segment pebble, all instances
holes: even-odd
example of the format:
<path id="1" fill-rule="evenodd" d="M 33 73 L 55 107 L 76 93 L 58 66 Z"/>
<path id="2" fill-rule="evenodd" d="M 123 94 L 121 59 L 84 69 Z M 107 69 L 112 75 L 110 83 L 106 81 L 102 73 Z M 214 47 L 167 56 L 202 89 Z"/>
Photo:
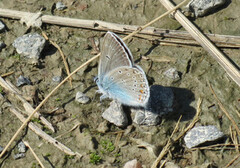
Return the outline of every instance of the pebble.
<path id="1" fill-rule="evenodd" d="M 4 42 L 0 42 L 0 52 L 5 46 L 6 48 L 6 44 Z"/>
<path id="2" fill-rule="evenodd" d="M 20 159 L 25 157 L 25 153 L 18 153 L 13 156 L 13 157 L 15 160 Z"/>
<path id="3" fill-rule="evenodd" d="M 136 159 L 126 162 L 123 168 L 142 168 L 142 167 L 141 163 L 136 160 L 138 159 Z"/>
<path id="4" fill-rule="evenodd" d="M 112 101 L 110 104 L 109 108 L 108 108 L 103 112 L 102 117 L 112 123 L 119 127 L 123 127 L 127 126 L 128 122 L 128 119 L 125 113 L 124 113 L 122 105 L 118 102 L 116 101 Z"/>
<path id="5" fill-rule="evenodd" d="M 13 46 L 16 48 L 18 54 L 21 54 L 27 57 L 28 58 L 39 59 L 41 52 L 43 49 L 45 45 L 46 41 L 42 36 L 36 33 L 29 33 L 31 34 L 26 34 L 14 40 Z"/>
<path id="6" fill-rule="evenodd" d="M 5 30 L 5 26 L 3 22 L 1 20 L 0 23 L 0 32 L 3 32 Z"/>
<path id="7" fill-rule="evenodd" d="M 76 93 L 76 95 L 75 100 L 80 103 L 85 104 L 87 104 L 90 100 L 90 98 L 83 93 L 79 91 L 79 92 Z"/>
<path id="8" fill-rule="evenodd" d="M 59 10 L 63 10 L 67 8 L 68 7 L 61 2 L 57 2 L 56 5 L 56 9 Z"/>
<path id="9" fill-rule="evenodd" d="M 25 153 L 27 148 L 25 144 L 21 141 L 22 142 L 18 143 L 17 148 L 18 146 L 18 151 L 21 153 Z"/>
<path id="10" fill-rule="evenodd" d="M 17 84 L 16 82 L 17 87 L 27 84 L 27 85 L 31 85 L 31 81 L 27 78 L 21 75 L 20 75 L 18 79 L 17 80 Z"/>
<path id="11" fill-rule="evenodd" d="M 133 122 L 140 125 L 146 125 L 151 126 L 158 125 L 160 122 L 160 116 L 157 114 L 153 113 L 150 111 L 149 111 L 142 109 L 134 110 L 136 109 L 132 110 L 130 110 L 134 113 L 136 113 L 134 118 Z"/>
<path id="12" fill-rule="evenodd" d="M 164 73 L 165 76 L 171 79 L 177 80 L 181 78 L 180 77 L 178 72 L 175 68 L 171 68 L 166 71 Z"/>
<path id="13" fill-rule="evenodd" d="M 62 77 L 60 76 L 53 76 L 52 79 L 53 82 L 60 83 L 62 79 Z"/>
<path id="14" fill-rule="evenodd" d="M 150 96 L 149 101 L 146 108 L 144 109 L 140 109 L 131 108 L 131 112 L 135 113 L 135 116 L 133 121 L 137 124 L 141 125 L 145 125 L 149 126 L 158 125 L 160 122 L 160 117 L 163 115 L 165 115 L 173 111 L 174 96 L 173 92 L 171 88 L 165 87 L 158 85 L 152 85 L 150 88 Z"/>
<path id="15" fill-rule="evenodd" d="M 223 132 L 219 131 L 218 128 L 213 125 L 208 125 L 210 126 L 197 126 L 192 129 L 185 135 L 184 139 L 185 143 L 188 148 L 192 148 L 197 146 L 203 143 L 211 141 L 215 141 L 223 137 L 224 136 Z"/>
<path id="16" fill-rule="evenodd" d="M 220 6 L 221 6 L 227 1 L 225 0 L 194 0 L 190 1 L 186 6 L 186 9 L 189 11 L 193 12 L 196 17 L 203 16 L 204 16 L 210 12 L 212 12 L 212 11 Z"/>

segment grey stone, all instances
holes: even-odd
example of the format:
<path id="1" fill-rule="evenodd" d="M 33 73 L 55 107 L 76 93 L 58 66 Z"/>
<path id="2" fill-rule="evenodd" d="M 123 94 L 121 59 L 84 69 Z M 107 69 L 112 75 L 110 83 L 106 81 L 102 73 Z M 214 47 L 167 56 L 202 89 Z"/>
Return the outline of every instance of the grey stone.
<path id="1" fill-rule="evenodd" d="M 189 11 L 193 12 L 196 17 L 203 16 L 207 14 L 211 11 L 211 12 L 215 9 L 222 5 L 227 1 L 225 0 L 193 0 L 189 2 L 186 6 L 186 7 Z"/>
<path id="2" fill-rule="evenodd" d="M 59 10 L 63 10 L 67 8 L 68 7 L 61 2 L 57 2 L 56 5 L 56 9 Z"/>
<path id="3" fill-rule="evenodd" d="M 173 111 L 174 96 L 173 92 L 171 88 L 165 87 L 158 85 L 152 85 L 150 88 L 150 96 L 149 101 L 146 108 L 138 108 L 140 109 L 133 108 L 132 107 L 131 112 L 136 113 L 133 121 L 138 124 L 143 125 L 149 125 L 147 126 L 158 125 L 160 122 L 160 118 L 161 116 Z"/>
<path id="4" fill-rule="evenodd" d="M 62 77 L 61 76 L 56 76 L 52 77 L 52 79 L 53 82 L 60 83 L 62 79 Z"/>
<path id="5" fill-rule="evenodd" d="M 171 79 L 177 80 L 180 79 L 179 73 L 178 72 L 175 68 L 172 68 L 168 69 L 168 70 L 164 72 L 164 75 Z"/>
<path id="6" fill-rule="evenodd" d="M 27 148 L 25 144 L 21 141 L 22 142 L 18 143 L 17 148 L 18 146 L 18 151 L 21 153 L 25 153 Z"/>
<path id="7" fill-rule="evenodd" d="M 199 126 L 195 127 L 188 132 L 184 138 L 185 143 L 188 148 L 196 147 L 197 146 L 203 143 L 211 141 L 215 141 L 219 139 L 225 135 L 214 126 L 212 125 L 209 126 Z"/>
<path id="8" fill-rule="evenodd" d="M 27 78 L 21 75 L 20 75 L 18 79 L 17 80 L 16 84 L 18 87 L 26 84 L 29 85 L 31 85 L 31 81 Z"/>
<path id="9" fill-rule="evenodd" d="M 0 32 L 3 32 L 5 30 L 5 26 L 1 20 L 0 22 Z"/>
<path id="10" fill-rule="evenodd" d="M 85 104 L 89 102 L 90 100 L 90 98 L 83 93 L 79 91 L 79 92 L 76 93 L 76 95 L 75 100 L 80 103 Z"/>
<path id="11" fill-rule="evenodd" d="M 142 125 L 146 125 L 151 126 L 158 125 L 160 122 L 160 117 L 159 115 L 143 109 L 132 109 L 131 111 L 135 113 L 136 113 L 133 121 L 137 124 Z"/>
<path id="12" fill-rule="evenodd" d="M 124 113 L 122 105 L 118 102 L 116 101 L 112 101 L 110 104 L 109 108 L 104 111 L 102 115 L 103 118 L 116 125 L 116 126 L 123 127 L 127 126 L 128 122 L 128 119 L 125 113 Z"/>
<path id="13" fill-rule="evenodd" d="M 13 157 L 15 160 L 20 159 L 25 157 L 25 153 L 18 153 L 13 156 Z"/>
<path id="14" fill-rule="evenodd" d="M 46 40 L 40 35 L 36 33 L 32 34 L 27 34 L 17 38 L 14 42 L 13 45 L 16 49 L 18 53 L 23 55 L 27 57 L 28 58 L 39 59 L 41 52 L 43 49 L 45 45 Z"/>

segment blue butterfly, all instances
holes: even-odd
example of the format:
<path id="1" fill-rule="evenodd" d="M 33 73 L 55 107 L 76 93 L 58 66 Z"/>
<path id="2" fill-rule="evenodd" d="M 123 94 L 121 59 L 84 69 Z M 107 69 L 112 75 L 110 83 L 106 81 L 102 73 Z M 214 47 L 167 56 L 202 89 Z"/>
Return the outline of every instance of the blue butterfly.
<path id="1" fill-rule="evenodd" d="M 101 46 L 101 52 L 98 70 L 98 77 L 96 78 L 96 82 L 98 86 L 100 93 L 104 94 L 100 97 L 100 101 L 101 100 L 108 97 L 116 100 L 125 105 L 132 106 L 139 106 L 146 107 L 148 100 L 150 95 L 148 82 L 145 74 L 141 67 L 135 65 L 133 61 L 133 57 L 130 51 L 126 45 L 122 40 L 122 39 L 115 34 L 111 32 L 107 32 L 104 37 L 103 42 Z"/>

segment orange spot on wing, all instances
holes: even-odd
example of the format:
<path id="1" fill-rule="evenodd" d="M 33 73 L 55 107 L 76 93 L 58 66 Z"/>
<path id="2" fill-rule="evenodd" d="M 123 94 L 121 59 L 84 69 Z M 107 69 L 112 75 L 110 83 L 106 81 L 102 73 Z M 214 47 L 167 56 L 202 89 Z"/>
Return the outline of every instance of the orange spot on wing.
<path id="1" fill-rule="evenodd" d="M 142 93 L 143 95 L 144 91 L 143 90 L 139 90 L 141 94 Z"/>
<path id="2" fill-rule="evenodd" d="M 142 97 L 142 95 L 139 95 L 139 101 L 141 101 Z"/>

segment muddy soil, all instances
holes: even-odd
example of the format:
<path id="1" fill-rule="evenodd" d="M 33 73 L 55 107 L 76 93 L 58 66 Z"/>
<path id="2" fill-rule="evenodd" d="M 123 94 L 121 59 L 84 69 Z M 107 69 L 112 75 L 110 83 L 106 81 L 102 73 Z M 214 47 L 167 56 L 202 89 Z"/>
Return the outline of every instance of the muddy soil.
<path id="1" fill-rule="evenodd" d="M 16 140 L 22 139 L 27 140 L 46 167 L 121 167 L 128 161 L 136 158 L 145 167 L 150 167 L 156 158 L 146 148 L 138 147 L 137 139 L 155 146 L 158 154 L 165 145 L 173 130 L 179 117 L 183 117 L 179 127 L 182 128 L 192 120 L 196 112 L 196 103 L 199 98 L 203 99 L 201 107 L 202 111 L 198 125 L 215 125 L 225 134 L 228 142 L 233 143 L 230 136 L 232 124 L 219 107 L 216 100 L 212 94 L 208 85 L 210 83 L 226 109 L 238 124 L 240 107 L 239 97 L 240 93 L 239 86 L 234 82 L 230 78 L 217 62 L 201 47 L 188 46 L 182 47 L 155 45 L 144 39 L 134 38 L 126 42 L 133 54 L 135 60 L 138 60 L 141 56 L 163 58 L 171 58 L 176 61 L 164 62 L 153 62 L 151 69 L 149 70 L 150 62 L 143 59 L 138 63 L 146 73 L 149 69 L 147 76 L 150 85 L 160 85 L 172 88 L 175 95 L 174 111 L 170 114 L 163 117 L 160 126 L 141 126 L 130 122 L 127 128 L 119 128 L 105 121 L 101 116 L 102 112 L 109 106 L 110 100 L 105 100 L 101 104 L 97 93 L 97 87 L 93 80 L 97 73 L 98 61 L 94 61 L 85 68 L 73 76 L 73 88 L 67 82 L 54 94 L 40 110 L 43 116 L 53 124 L 57 130 L 54 134 L 36 121 L 34 122 L 53 137 L 63 134 L 79 123 L 79 128 L 61 136 L 58 140 L 73 150 L 83 155 L 82 159 L 69 156 L 52 145 L 47 143 L 30 130 L 26 130 Z M 43 8 L 43 14 L 52 14 L 60 16 L 83 19 L 100 20 L 121 24 L 138 25 L 143 25 L 166 11 L 158 0 L 130 0 L 126 1 L 110 0 L 85 0 L 81 1 L 65 0 L 61 1 L 69 7 L 63 11 L 53 10 L 53 3 L 58 1 L 36 0 L 0 0 L 0 8 L 5 8 L 23 11 L 36 12 Z M 0 74 L 15 71 L 12 75 L 5 77 L 16 85 L 16 79 L 21 75 L 28 77 L 37 89 L 39 99 L 33 102 L 34 107 L 57 85 L 51 78 L 62 71 L 62 76 L 66 78 L 66 72 L 59 52 L 50 44 L 46 45 L 40 59 L 40 64 L 36 66 L 29 63 L 28 59 L 18 55 L 12 44 L 16 38 L 26 33 L 27 27 L 16 20 L 1 18 L 8 30 L 0 34 L 1 40 L 7 45 L 0 53 Z M 66 56 L 71 72 L 79 66 L 92 57 L 92 45 L 88 38 L 102 39 L 104 32 L 44 24 L 42 28 L 49 38 L 60 46 Z M 202 150 L 188 150 L 182 139 L 172 146 L 167 158 L 163 158 L 181 167 L 224 167 L 239 153 L 233 148 L 213 148 Z M 209 33 L 239 36 L 240 32 L 240 1 L 232 0 L 229 4 L 212 14 L 192 21 L 204 32 Z M 0 112 L 0 145 L 4 147 L 22 123 L 5 107 Z M 16 153 L 15 142 L 8 157 L 0 160 L 1 167 L 40 167 L 29 150 L 24 158 L 15 161 L 12 156 Z M 165 17 L 152 26 L 160 28 L 184 30 L 177 21 L 169 17 Z M 240 53 L 238 49 L 221 49 L 235 64 L 240 65 Z M 92 99 L 89 104 L 80 104 L 74 101 L 77 90 L 83 92 Z M 180 80 L 174 81 L 166 77 L 163 73 L 171 67 L 176 68 L 181 75 Z M 104 134 L 99 132 L 99 126 L 108 128 Z M 231 167 L 240 167 L 239 158 Z M 42 31 L 34 28 L 28 31 L 41 33 Z M 102 159 L 91 158 L 94 154 Z M 217 143 L 225 143 L 224 139 Z M 118 141 L 120 134 L 123 136 Z M 61 110 L 53 112 L 57 108 Z"/>

